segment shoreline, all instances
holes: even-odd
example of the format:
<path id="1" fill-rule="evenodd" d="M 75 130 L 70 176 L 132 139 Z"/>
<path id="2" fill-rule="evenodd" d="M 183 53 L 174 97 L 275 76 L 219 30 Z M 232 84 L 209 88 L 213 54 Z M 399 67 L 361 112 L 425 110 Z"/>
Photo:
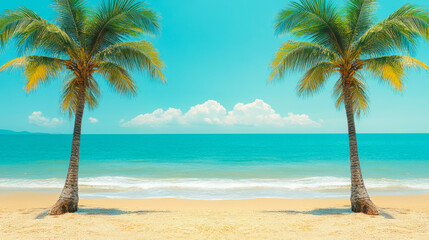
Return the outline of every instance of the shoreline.
<path id="1" fill-rule="evenodd" d="M 328 176 L 307 176 L 284 178 L 275 176 L 271 178 L 230 178 L 176 177 L 143 178 L 124 176 L 97 176 L 95 177 L 80 177 L 79 182 L 79 189 L 80 197 L 88 199 L 93 198 L 145 199 L 158 198 L 174 198 L 209 200 L 269 198 L 285 198 L 300 199 L 323 198 L 331 199 L 340 198 L 348 198 L 350 193 L 350 177 Z M 429 178 L 369 178 L 365 179 L 366 186 L 371 195 L 412 195 L 429 193 Z M 42 178 L 38 179 L 26 178 L 0 178 L 0 193 L 5 192 L 11 193 L 22 192 L 59 193 L 64 185 L 64 179 L 56 178 Z M 209 171 L 206 167 L 200 171 Z M 261 174 L 256 172 L 252 174 Z"/>
<path id="2" fill-rule="evenodd" d="M 127 198 L 80 198 L 79 205 L 88 206 L 86 205 L 105 207 L 115 207 L 123 209 L 136 209 L 139 205 L 151 210 L 277 210 L 290 208 L 293 209 L 304 209 L 318 207 L 324 207 L 335 206 L 341 204 L 346 205 L 350 203 L 348 198 L 264 198 L 242 199 L 210 200 L 189 199 L 177 198 L 145 198 L 141 199 Z M 55 193 L 25 192 L 13 192 L 11 193 L 0 193 L 0 210 L 10 209 L 15 210 L 22 208 L 49 208 L 58 198 L 59 194 Z M 424 194 L 392 195 L 373 195 L 371 198 L 377 206 L 377 202 L 381 203 L 383 208 L 392 208 L 405 209 L 409 208 L 427 210 L 429 211 L 429 193 Z"/>
<path id="3" fill-rule="evenodd" d="M 171 239 L 426 239 L 429 235 L 429 194 L 384 196 L 373 196 L 372 199 L 382 212 L 381 216 L 370 216 L 351 212 L 349 199 L 267 199 L 229 200 L 196 200 L 167 198 L 159 199 L 80 199 L 78 212 L 57 216 L 48 216 L 47 212 L 57 199 L 58 194 L 40 193 L 7 193 L 0 194 L 0 239 Z"/>

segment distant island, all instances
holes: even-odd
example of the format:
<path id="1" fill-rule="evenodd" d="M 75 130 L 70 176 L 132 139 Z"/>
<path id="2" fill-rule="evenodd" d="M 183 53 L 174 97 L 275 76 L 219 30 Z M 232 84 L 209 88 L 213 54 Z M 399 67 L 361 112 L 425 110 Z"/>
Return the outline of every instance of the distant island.
<path id="1" fill-rule="evenodd" d="M 14 131 L 10 130 L 0 129 L 0 135 L 18 135 L 35 134 L 39 134 L 37 135 L 44 134 L 48 134 L 46 133 L 34 133 L 26 131 Z"/>

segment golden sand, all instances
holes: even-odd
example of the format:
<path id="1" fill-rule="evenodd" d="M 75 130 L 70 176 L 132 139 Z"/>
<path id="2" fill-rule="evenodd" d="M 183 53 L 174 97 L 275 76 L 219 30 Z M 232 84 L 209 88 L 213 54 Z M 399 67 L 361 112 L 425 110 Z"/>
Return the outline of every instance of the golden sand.
<path id="1" fill-rule="evenodd" d="M 211 201 L 174 199 L 81 199 L 79 212 L 57 216 L 46 216 L 48 209 L 57 199 L 57 194 L 30 193 L 0 194 L 0 239 L 429 239 L 429 195 L 385 196 L 374 196 L 373 201 L 383 213 L 380 217 L 353 213 L 349 209 L 349 199 L 264 199 Z"/>

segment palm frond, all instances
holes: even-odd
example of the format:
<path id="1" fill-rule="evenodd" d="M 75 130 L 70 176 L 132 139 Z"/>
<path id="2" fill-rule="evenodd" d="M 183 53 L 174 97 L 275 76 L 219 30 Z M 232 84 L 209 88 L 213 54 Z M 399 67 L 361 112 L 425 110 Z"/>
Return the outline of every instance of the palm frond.
<path id="1" fill-rule="evenodd" d="M 23 51 L 42 50 L 56 56 L 67 54 L 72 54 L 78 49 L 77 45 L 71 37 L 67 33 L 57 26 L 42 18 L 29 8 L 21 7 L 14 11 L 8 11 L 4 14 L 0 16 L 0 27 L 1 31 L 0 35 L 0 39 L 3 43 L 8 41 L 12 38 L 16 39 L 18 47 Z"/>
<path id="2" fill-rule="evenodd" d="M 154 48 L 152 44 L 146 41 L 134 41 L 130 42 L 125 42 L 116 44 L 109 47 L 98 53 L 94 58 L 98 61 L 107 61 L 116 63 L 129 69 L 130 70 L 136 70 L 147 71 L 152 78 L 157 78 L 164 82 L 164 76 L 162 72 L 165 65 L 160 59 L 158 51 Z"/>
<path id="3" fill-rule="evenodd" d="M 338 53 L 338 55 L 342 55 L 345 47 L 345 41 L 343 32 L 346 30 L 345 24 L 334 4 L 325 0 L 302 0 L 289 3 L 288 7 L 279 13 L 277 17 L 275 28 L 277 34 L 283 34 L 287 32 L 299 37 L 308 37 L 314 42 L 324 46 Z"/>
<path id="4" fill-rule="evenodd" d="M 87 49 L 89 49 L 91 53 L 100 51 L 111 45 L 116 44 L 125 40 L 129 37 L 135 37 L 141 34 L 153 34 L 157 33 L 160 27 L 159 24 L 159 18 L 157 14 L 149 8 L 148 8 L 146 3 L 133 0 L 109 0 L 104 2 L 102 6 L 94 13 L 85 29 L 87 35 L 85 38 L 87 41 Z"/>
<path id="5" fill-rule="evenodd" d="M 415 51 L 417 41 L 421 36 L 429 40 L 428 27 L 429 29 L 429 15 L 427 9 L 412 5 L 406 4 L 383 20 L 374 25 L 363 34 L 357 41 L 355 45 L 355 54 L 362 54 L 372 56 L 383 55 L 393 53 L 397 51 L 407 54 L 412 53 Z"/>
<path id="6" fill-rule="evenodd" d="M 328 61 L 337 59 L 338 57 L 335 53 L 327 48 L 316 43 L 309 42 L 293 41 L 286 41 L 280 48 L 276 53 L 274 58 L 270 64 L 272 71 L 269 80 L 270 81 L 277 78 L 279 79 L 283 77 L 284 73 L 288 70 L 294 71 L 295 70 L 304 70 L 315 65 L 320 62 L 324 61 Z"/>
<path id="7" fill-rule="evenodd" d="M 363 114 L 367 113 L 369 109 L 369 101 L 368 99 L 366 85 L 361 74 L 357 74 L 351 79 L 351 83 L 348 87 L 351 96 L 353 110 L 355 114 L 359 117 Z M 334 90 L 333 94 L 336 99 L 336 108 L 340 108 L 344 102 L 344 84 L 341 78 L 335 83 Z"/>
<path id="8" fill-rule="evenodd" d="M 321 62 L 308 69 L 298 84 L 297 88 L 298 90 L 298 94 L 301 95 L 303 94 L 312 95 L 320 90 L 326 81 L 331 75 L 337 71 L 334 63 L 330 62 Z"/>
<path id="9" fill-rule="evenodd" d="M 376 57 L 364 60 L 365 69 L 382 80 L 387 82 L 396 90 L 401 91 L 403 88 L 403 78 L 405 75 L 405 68 L 409 67 L 422 68 L 429 71 L 429 67 L 422 62 L 414 58 L 407 56 L 392 55 L 390 56 Z"/>
<path id="10" fill-rule="evenodd" d="M 86 105 L 91 109 L 95 108 L 98 104 L 98 100 L 97 100 L 100 96 L 99 86 L 96 80 L 92 76 L 88 79 L 85 87 L 82 83 L 75 75 L 70 75 L 63 85 L 63 89 L 61 99 L 61 108 L 64 113 L 68 112 L 69 118 L 76 112 L 78 101 L 79 91 L 85 91 L 85 97 Z"/>
<path id="11" fill-rule="evenodd" d="M 26 56 L 14 59 L 5 64 L 0 68 L 0 72 L 8 68 L 20 67 L 24 68 L 24 73 L 26 80 L 25 88 L 27 92 L 36 89 L 40 83 L 43 83 L 57 76 L 64 68 L 65 60 L 52 57 L 40 56 Z"/>
<path id="12" fill-rule="evenodd" d="M 61 99 L 61 108 L 64 113 L 68 112 L 70 118 L 75 111 L 76 111 L 77 107 L 76 108 L 77 105 L 78 93 L 80 89 L 79 87 L 78 80 L 75 76 L 71 76 L 71 78 L 70 78 L 64 82 L 63 87 Z"/>
<path id="13" fill-rule="evenodd" d="M 56 19 L 58 23 L 60 28 L 62 29 L 78 43 L 81 45 L 83 44 L 83 40 L 82 36 L 87 18 L 88 10 L 84 1 L 82 0 L 54 0 L 53 8 L 54 8 L 58 15 Z"/>
<path id="14" fill-rule="evenodd" d="M 399 21 L 407 27 L 425 38 L 429 41 L 429 36 L 427 30 L 429 26 L 429 9 L 425 7 L 411 4 L 405 4 L 391 15 L 390 15 L 388 19 L 391 20 L 395 19 Z"/>
<path id="15" fill-rule="evenodd" d="M 359 37 L 372 26 L 375 16 L 376 4 L 376 0 L 350 0 L 346 3 L 345 12 L 345 18 L 347 23 L 348 31 L 348 44 L 350 47 L 354 40 Z"/>
<path id="16" fill-rule="evenodd" d="M 87 86 L 85 90 L 86 90 L 86 95 L 85 100 L 86 98 L 86 104 L 87 104 L 89 109 L 93 109 L 98 106 L 98 100 L 96 99 L 100 98 L 101 94 L 99 88 L 99 86 L 96 80 L 92 75 L 87 81 Z"/>
<path id="17" fill-rule="evenodd" d="M 115 63 L 109 62 L 104 62 L 100 64 L 99 65 L 98 73 L 105 77 L 113 88 L 122 94 L 130 94 L 135 95 L 137 87 L 135 82 L 132 78 L 130 74 L 126 71 L 126 69 Z"/>

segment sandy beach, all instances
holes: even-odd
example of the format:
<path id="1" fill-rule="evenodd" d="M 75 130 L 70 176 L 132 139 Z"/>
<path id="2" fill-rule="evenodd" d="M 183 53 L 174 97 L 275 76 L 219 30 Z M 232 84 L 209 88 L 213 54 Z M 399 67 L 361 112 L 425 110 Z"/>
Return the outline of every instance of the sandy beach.
<path id="1" fill-rule="evenodd" d="M 217 200 L 213 201 L 174 199 L 81 199 L 79 212 L 57 216 L 47 216 L 47 211 L 57 198 L 57 194 L 33 193 L 11 193 L 0 195 L 0 239 L 316 239 L 429 239 L 429 195 L 374 196 L 373 200 L 379 207 L 383 214 L 379 216 L 370 216 L 352 213 L 349 209 L 349 199 L 261 199 L 239 200 Z"/>

